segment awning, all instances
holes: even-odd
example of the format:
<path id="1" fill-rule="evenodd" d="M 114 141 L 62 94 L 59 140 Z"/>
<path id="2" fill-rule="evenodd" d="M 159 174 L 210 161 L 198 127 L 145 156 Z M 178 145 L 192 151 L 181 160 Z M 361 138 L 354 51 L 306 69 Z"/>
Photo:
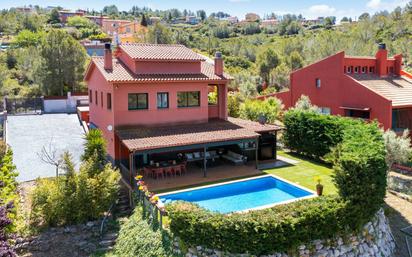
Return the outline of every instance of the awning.
<path id="1" fill-rule="evenodd" d="M 370 111 L 371 108 L 367 107 L 363 108 L 357 107 L 352 107 L 342 106 L 339 108 L 347 110 L 365 111 Z"/>
<path id="2" fill-rule="evenodd" d="M 180 148 L 187 146 L 214 145 L 242 142 L 249 140 L 255 140 L 260 136 L 259 132 L 268 132 L 280 130 L 281 128 L 277 126 L 248 121 L 230 118 L 228 121 L 220 120 L 212 120 L 206 123 L 196 124 L 176 125 L 157 127 L 140 127 L 116 129 L 116 133 L 120 140 L 130 151 L 139 152 L 143 152 L 154 151 L 163 149 Z"/>

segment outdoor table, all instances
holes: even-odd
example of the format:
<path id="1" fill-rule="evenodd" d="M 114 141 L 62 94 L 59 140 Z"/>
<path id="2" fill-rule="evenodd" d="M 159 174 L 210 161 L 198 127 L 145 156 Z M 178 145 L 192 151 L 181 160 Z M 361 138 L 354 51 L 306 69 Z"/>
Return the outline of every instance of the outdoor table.
<path id="1" fill-rule="evenodd" d="M 409 244 L 409 239 L 412 239 L 412 226 L 408 226 L 408 227 L 403 228 L 400 230 L 405 236 L 406 245 L 408 250 L 409 256 L 412 257 L 412 251 Z"/>

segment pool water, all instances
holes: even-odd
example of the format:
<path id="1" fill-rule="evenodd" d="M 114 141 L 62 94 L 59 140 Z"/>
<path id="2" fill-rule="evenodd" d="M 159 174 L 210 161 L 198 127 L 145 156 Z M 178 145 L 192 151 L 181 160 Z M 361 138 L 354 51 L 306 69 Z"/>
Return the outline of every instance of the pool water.
<path id="1" fill-rule="evenodd" d="M 221 213 L 227 213 L 243 211 L 253 209 L 269 207 L 281 203 L 298 199 L 315 196 L 312 192 L 301 187 L 293 185 L 285 181 L 272 176 L 265 176 L 256 178 L 217 185 L 204 187 L 196 189 L 180 191 L 159 195 L 161 201 L 165 204 L 175 201 L 185 201 L 194 203 L 206 209 Z"/>

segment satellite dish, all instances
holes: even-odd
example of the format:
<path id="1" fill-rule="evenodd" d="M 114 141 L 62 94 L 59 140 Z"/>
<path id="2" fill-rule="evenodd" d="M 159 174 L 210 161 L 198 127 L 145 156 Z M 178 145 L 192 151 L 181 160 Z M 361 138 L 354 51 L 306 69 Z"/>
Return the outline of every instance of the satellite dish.
<path id="1" fill-rule="evenodd" d="M 108 131 L 112 131 L 113 129 L 112 125 L 108 125 L 107 128 Z"/>

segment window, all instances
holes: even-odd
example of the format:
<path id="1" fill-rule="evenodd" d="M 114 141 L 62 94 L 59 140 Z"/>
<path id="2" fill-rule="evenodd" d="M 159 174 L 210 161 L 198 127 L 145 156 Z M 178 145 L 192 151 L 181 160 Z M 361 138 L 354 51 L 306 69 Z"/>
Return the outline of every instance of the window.
<path id="1" fill-rule="evenodd" d="M 160 92 L 162 93 L 157 93 L 157 107 L 158 109 L 162 109 L 169 108 L 169 94 L 166 92 Z"/>
<path id="2" fill-rule="evenodd" d="M 347 73 L 350 73 L 348 74 L 352 73 L 352 66 L 348 66 L 347 69 Z"/>
<path id="3" fill-rule="evenodd" d="M 95 91 L 95 104 L 98 105 L 98 93 L 99 92 Z"/>
<path id="4" fill-rule="evenodd" d="M 362 68 L 362 73 L 366 73 L 367 72 L 367 68 L 368 67 L 364 66 Z"/>
<path id="5" fill-rule="evenodd" d="M 111 100 L 111 93 L 107 93 L 107 109 L 110 110 L 111 110 L 112 106 L 110 105 L 112 105 Z"/>
<path id="6" fill-rule="evenodd" d="M 92 90 L 89 90 L 89 102 L 92 103 L 93 93 L 92 95 Z"/>
<path id="7" fill-rule="evenodd" d="M 374 73 L 374 67 L 370 66 L 372 67 L 369 67 L 369 73 Z"/>
<path id="8" fill-rule="evenodd" d="M 354 69 L 354 73 L 359 73 L 359 67 L 357 65 Z"/>
<path id="9" fill-rule="evenodd" d="M 209 85 L 208 88 L 208 105 L 217 105 L 218 103 L 218 89 L 216 85 Z"/>
<path id="10" fill-rule="evenodd" d="M 321 80 L 318 78 L 316 78 L 316 87 L 319 88 L 321 87 Z"/>
<path id="11" fill-rule="evenodd" d="M 103 92 L 101 92 L 101 106 L 103 109 Z"/>
<path id="12" fill-rule="evenodd" d="M 135 110 L 148 109 L 148 94 L 146 93 L 131 93 L 133 94 L 128 94 L 128 109 L 131 110 Z"/>
<path id="13" fill-rule="evenodd" d="M 178 107 L 193 107 L 200 106 L 200 91 L 194 91 L 190 92 L 179 92 L 177 93 L 177 97 Z"/>
<path id="14" fill-rule="evenodd" d="M 320 112 L 321 114 L 330 115 L 331 113 L 331 109 L 328 107 L 319 107 Z"/>

